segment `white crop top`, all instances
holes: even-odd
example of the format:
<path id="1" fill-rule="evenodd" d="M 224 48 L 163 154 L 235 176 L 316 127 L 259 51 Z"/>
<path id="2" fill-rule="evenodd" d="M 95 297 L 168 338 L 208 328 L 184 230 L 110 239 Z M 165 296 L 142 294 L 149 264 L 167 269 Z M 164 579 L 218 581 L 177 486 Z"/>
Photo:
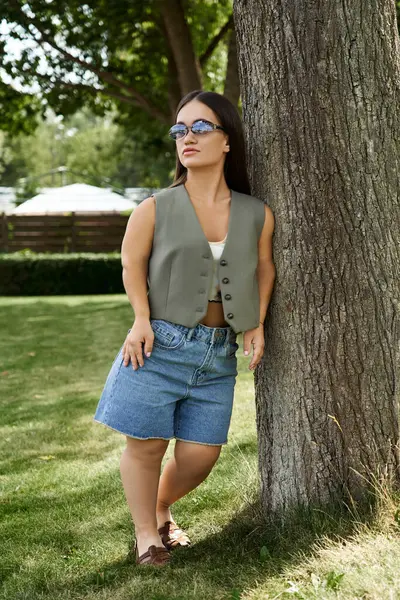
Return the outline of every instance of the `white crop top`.
<path id="1" fill-rule="evenodd" d="M 209 242 L 210 247 L 213 255 L 213 275 L 208 296 L 208 300 L 210 301 L 222 303 L 221 293 L 220 288 L 219 282 L 217 278 L 217 264 L 222 254 L 227 236 L 226 235 L 223 241 L 217 242 Z"/>

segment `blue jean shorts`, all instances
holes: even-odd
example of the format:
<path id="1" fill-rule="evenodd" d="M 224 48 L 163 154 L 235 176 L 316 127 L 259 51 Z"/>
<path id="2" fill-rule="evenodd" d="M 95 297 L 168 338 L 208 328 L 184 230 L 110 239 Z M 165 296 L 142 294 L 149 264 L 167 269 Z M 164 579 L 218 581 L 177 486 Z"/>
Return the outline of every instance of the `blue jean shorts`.
<path id="1" fill-rule="evenodd" d="M 238 373 L 236 352 L 239 346 L 236 341 L 237 333 L 230 327 L 209 327 L 199 323 L 192 328 L 160 319 L 149 319 L 155 336 L 150 358 L 143 354 L 144 366 L 133 369 L 131 361 L 125 367 L 122 354 L 123 344 L 108 374 L 93 420 L 130 437 L 144 439 L 176 439 L 200 444 L 215 445 L 227 444 L 227 438 L 232 412 L 235 382 Z"/>

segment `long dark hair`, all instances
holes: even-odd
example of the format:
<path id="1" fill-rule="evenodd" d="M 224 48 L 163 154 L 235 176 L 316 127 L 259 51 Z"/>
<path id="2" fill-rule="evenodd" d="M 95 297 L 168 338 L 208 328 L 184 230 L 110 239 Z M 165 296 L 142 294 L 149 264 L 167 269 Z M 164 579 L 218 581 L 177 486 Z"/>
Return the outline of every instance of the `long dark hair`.
<path id="1" fill-rule="evenodd" d="M 250 187 L 246 167 L 246 161 L 244 137 L 241 119 L 237 108 L 224 96 L 215 92 L 198 90 L 190 92 L 181 99 L 175 113 L 175 122 L 179 112 L 183 106 L 195 98 L 199 101 L 211 108 L 218 117 L 225 131 L 229 136 L 229 141 L 230 151 L 226 153 L 226 157 L 224 167 L 225 180 L 229 188 L 245 194 L 250 194 Z M 186 182 L 187 176 L 187 169 L 181 163 L 177 153 L 176 158 L 176 169 L 173 182 L 168 188 L 175 187 Z"/>

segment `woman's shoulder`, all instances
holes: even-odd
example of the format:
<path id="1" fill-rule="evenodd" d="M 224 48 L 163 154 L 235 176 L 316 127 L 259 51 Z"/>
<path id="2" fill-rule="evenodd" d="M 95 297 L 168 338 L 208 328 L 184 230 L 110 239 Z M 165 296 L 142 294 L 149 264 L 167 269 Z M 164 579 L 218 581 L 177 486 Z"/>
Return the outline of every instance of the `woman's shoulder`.
<path id="1" fill-rule="evenodd" d="M 272 210 L 268 204 L 266 199 L 263 199 L 257 196 L 249 194 L 238 192 L 234 192 L 239 196 L 240 196 L 242 201 L 254 206 L 254 210 L 260 215 L 266 218 L 264 219 L 269 219 L 273 218 L 273 214 Z"/>
<path id="2" fill-rule="evenodd" d="M 180 188 L 182 187 L 179 185 L 177 186 L 171 186 L 163 188 L 161 188 L 153 193 L 152 195 L 157 199 L 158 197 L 163 198 L 174 197 L 177 193 L 181 191 Z"/>
<path id="3" fill-rule="evenodd" d="M 233 191 L 245 201 L 249 202 L 253 202 L 255 204 L 265 204 L 265 200 L 264 200 L 259 197 L 252 194 L 249 194 L 232 190 Z"/>
<path id="4" fill-rule="evenodd" d="M 272 211 L 265 200 L 257 196 L 240 192 L 236 192 L 241 203 L 246 206 L 246 210 L 249 210 L 250 214 L 252 214 L 255 220 L 256 225 L 258 234 L 261 235 L 261 232 L 265 224 L 271 221 L 273 222 L 274 219 Z"/>

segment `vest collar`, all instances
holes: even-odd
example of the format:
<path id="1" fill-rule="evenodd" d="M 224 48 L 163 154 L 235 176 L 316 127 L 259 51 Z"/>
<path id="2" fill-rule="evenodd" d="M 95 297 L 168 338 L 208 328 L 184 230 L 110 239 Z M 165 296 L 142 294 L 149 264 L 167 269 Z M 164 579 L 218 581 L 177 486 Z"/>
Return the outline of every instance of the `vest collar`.
<path id="1" fill-rule="evenodd" d="M 227 235 L 222 253 L 220 257 L 221 261 L 223 257 L 227 247 L 235 237 L 241 233 L 235 229 L 237 222 L 236 216 L 237 208 L 237 200 L 238 202 L 237 194 L 235 190 L 230 189 L 231 193 L 231 201 Z M 196 226 L 202 240 L 204 248 L 208 251 L 210 250 L 209 242 L 206 237 L 189 196 L 189 195 L 183 183 L 175 188 L 181 192 L 182 201 L 190 206 L 191 212 L 193 219 L 192 219 Z"/>

